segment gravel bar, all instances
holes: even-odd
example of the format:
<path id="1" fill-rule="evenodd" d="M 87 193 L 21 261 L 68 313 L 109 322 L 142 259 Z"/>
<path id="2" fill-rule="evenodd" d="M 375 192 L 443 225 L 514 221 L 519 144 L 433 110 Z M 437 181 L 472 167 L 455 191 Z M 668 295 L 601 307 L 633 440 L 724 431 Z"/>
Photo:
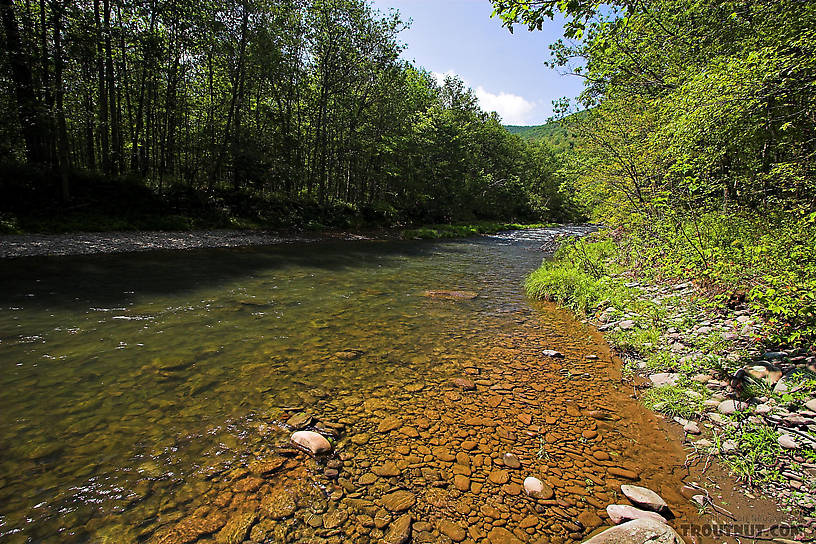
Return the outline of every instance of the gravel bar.
<path id="1" fill-rule="evenodd" d="M 299 234 L 284 234 L 266 231 L 226 230 L 209 230 L 205 231 L 187 231 L 169 232 L 145 231 L 51 234 L 0 235 L 0 258 L 11 258 L 41 256 L 60 256 L 117 253 L 158 250 L 172 250 L 258 246 L 300 242 L 315 242 L 325 240 L 359 240 L 383 237 L 348 233 L 326 233 L 305 235 Z"/>

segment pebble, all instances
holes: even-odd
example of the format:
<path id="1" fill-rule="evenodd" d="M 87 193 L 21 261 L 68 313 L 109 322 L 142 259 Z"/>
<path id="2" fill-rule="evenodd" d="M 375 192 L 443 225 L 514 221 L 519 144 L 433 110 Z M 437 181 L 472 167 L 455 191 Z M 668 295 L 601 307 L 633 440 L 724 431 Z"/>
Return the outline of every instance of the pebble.
<path id="1" fill-rule="evenodd" d="M 718 412 L 725 415 L 729 415 L 746 410 L 749 406 L 747 403 L 731 399 L 721 401 L 717 407 Z"/>
<path id="2" fill-rule="evenodd" d="M 554 495 L 553 489 L 542 481 L 532 476 L 528 476 L 523 483 L 523 487 L 525 494 L 534 498 L 546 500 L 551 499 Z"/>
<path id="3" fill-rule="evenodd" d="M 546 349 L 541 352 L 543 356 L 554 358 L 563 358 L 564 356 L 561 352 L 554 350 Z"/>
<path id="4" fill-rule="evenodd" d="M 504 465 L 512 469 L 517 469 L 521 467 L 521 464 L 517 456 L 511 453 L 505 453 L 502 458 Z"/>
<path id="5" fill-rule="evenodd" d="M 786 449 L 795 450 L 800 448 L 798 441 L 794 437 L 789 434 L 782 434 L 778 437 L 777 441 L 780 446 Z"/>

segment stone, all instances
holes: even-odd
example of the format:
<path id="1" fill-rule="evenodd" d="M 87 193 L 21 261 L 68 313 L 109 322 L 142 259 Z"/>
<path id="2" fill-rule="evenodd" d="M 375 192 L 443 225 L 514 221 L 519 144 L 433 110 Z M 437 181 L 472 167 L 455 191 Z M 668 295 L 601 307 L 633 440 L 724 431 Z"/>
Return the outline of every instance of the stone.
<path id="1" fill-rule="evenodd" d="M 665 500 L 652 490 L 641 486 L 623 484 L 620 488 L 622 493 L 633 503 L 643 508 L 657 512 L 666 512 L 669 508 Z"/>
<path id="2" fill-rule="evenodd" d="M 683 426 L 684 433 L 690 434 L 697 435 L 701 434 L 701 430 L 696 422 L 692 422 L 690 421 Z"/>
<path id="3" fill-rule="evenodd" d="M 626 469 L 619 467 L 610 467 L 607 469 L 609 474 L 623 478 L 631 480 L 638 480 L 639 476 L 636 472 Z"/>
<path id="4" fill-rule="evenodd" d="M 668 386 L 672 386 L 676 385 L 679 379 L 680 375 L 679 373 L 665 373 L 658 373 L 650 375 L 649 378 L 653 386 L 658 387 Z"/>
<path id="5" fill-rule="evenodd" d="M 541 352 L 543 356 L 554 358 L 563 358 L 564 356 L 561 352 L 554 350 L 546 349 Z"/>
<path id="6" fill-rule="evenodd" d="M 781 434 L 777 440 L 780 446 L 786 449 L 795 450 L 801 448 L 798 442 L 791 434 Z"/>
<path id="7" fill-rule="evenodd" d="M 657 520 L 643 518 L 630 521 L 604 531 L 585 541 L 583 544 L 685 544 L 682 538 L 668 525 Z"/>
<path id="8" fill-rule="evenodd" d="M 781 370 L 776 366 L 766 361 L 757 361 L 742 368 L 735 373 L 735 379 L 741 381 L 748 377 L 757 381 L 762 381 L 768 384 L 772 385 L 778 382 L 781 378 L 783 374 Z"/>
<path id="9" fill-rule="evenodd" d="M 804 404 L 805 408 L 812 412 L 816 412 L 816 398 L 814 398 L 809 400 Z"/>
<path id="10" fill-rule="evenodd" d="M 409 514 L 404 514 L 395 521 L 391 525 L 383 540 L 384 544 L 406 544 L 411 538 L 411 532 L 412 516 Z"/>
<path id="11" fill-rule="evenodd" d="M 244 541 L 248 534 L 252 525 L 257 520 L 257 513 L 253 512 L 244 512 L 229 519 L 224 527 L 216 534 L 215 539 L 218 544 L 239 544 Z"/>
<path id="12" fill-rule="evenodd" d="M 336 509 L 328 513 L 323 516 L 323 526 L 327 529 L 333 529 L 342 525 L 347 521 L 348 515 L 346 511 L 338 509 Z"/>
<path id="13" fill-rule="evenodd" d="M 517 456 L 511 453 L 505 453 L 502 458 L 504 465 L 512 469 L 517 469 L 521 467 L 521 464 Z"/>
<path id="14" fill-rule="evenodd" d="M 462 542 L 467 536 L 466 530 L 452 521 L 443 519 L 439 521 L 437 526 L 440 532 L 455 542 Z"/>
<path id="15" fill-rule="evenodd" d="M 378 425 L 376 431 L 379 433 L 389 432 L 400 427 L 402 425 L 402 421 L 398 418 L 390 416 L 382 420 Z"/>
<path id="16" fill-rule="evenodd" d="M 301 429 L 305 427 L 311 423 L 313 418 L 305 413 L 301 412 L 293 415 L 287 420 L 286 424 L 295 429 Z"/>
<path id="17" fill-rule="evenodd" d="M 464 377 L 456 377 L 451 380 L 453 385 L 465 391 L 472 391 L 476 389 L 476 384 L 472 379 Z"/>
<path id="18" fill-rule="evenodd" d="M 331 451 L 332 447 L 329 441 L 320 434 L 312 431 L 297 431 L 291 435 L 291 441 L 305 449 L 312 454 L 315 455 L 323 454 Z"/>
<path id="19" fill-rule="evenodd" d="M 780 395 L 787 393 L 800 382 L 806 379 L 816 379 L 816 375 L 808 369 L 803 367 L 796 367 L 784 374 L 784 376 L 775 384 L 773 391 L 775 394 Z"/>
<path id="20" fill-rule="evenodd" d="M 396 464 L 390 461 L 388 461 L 382 465 L 372 467 L 372 472 L 378 476 L 383 477 L 392 477 L 399 476 L 401 472 L 397 467 Z"/>
<path id="21" fill-rule="evenodd" d="M 488 475 L 488 480 L 493 483 L 499 485 L 507 483 L 509 480 L 509 473 L 505 470 L 500 469 L 491 471 Z"/>
<path id="22" fill-rule="evenodd" d="M 584 510 L 578 515 L 577 519 L 586 529 L 588 531 L 594 530 L 595 528 L 599 527 L 603 524 L 603 520 L 593 511 L 589 510 Z"/>
<path id="23" fill-rule="evenodd" d="M 464 492 L 469 491 L 471 483 L 470 478 L 462 474 L 458 474 L 454 476 L 453 482 L 455 487 L 459 490 Z"/>
<path id="24" fill-rule="evenodd" d="M 281 488 L 276 488 L 262 498 L 260 506 L 263 513 L 268 517 L 274 520 L 284 519 L 293 515 L 296 509 L 296 504 L 293 495 L 286 490 Z"/>
<path id="25" fill-rule="evenodd" d="M 618 323 L 616 326 L 622 330 L 629 330 L 634 329 L 636 323 L 632 320 L 623 320 Z"/>
<path id="26" fill-rule="evenodd" d="M 548 500 L 554 496 L 554 492 L 551 487 L 537 478 L 530 476 L 524 479 L 523 485 L 524 491 L 528 496 L 539 499 Z"/>
<path id="27" fill-rule="evenodd" d="M 359 433 L 354 435 L 350 437 L 351 442 L 357 445 L 363 445 L 367 444 L 370 440 L 370 435 L 367 433 Z"/>
<path id="28" fill-rule="evenodd" d="M 729 415 L 746 410 L 748 407 L 747 403 L 736 400 L 731 399 L 727 399 L 719 403 L 717 407 L 718 412 L 725 415 Z"/>
<path id="29" fill-rule="evenodd" d="M 643 510 L 629 505 L 624 505 L 615 504 L 607 506 L 606 510 L 609 517 L 615 524 L 619 524 L 636 519 L 648 518 L 665 523 L 666 519 L 656 512 Z"/>
<path id="30" fill-rule="evenodd" d="M 503 527 L 493 527 L 488 534 L 487 538 L 490 544 L 523 544 L 522 541 L 511 532 Z"/>
<path id="31" fill-rule="evenodd" d="M 730 439 L 724 441 L 721 445 L 721 449 L 723 453 L 734 453 L 739 449 L 739 445 L 736 440 Z"/>
<path id="32" fill-rule="evenodd" d="M 394 492 L 384 495 L 381 500 L 383 506 L 388 510 L 392 512 L 401 512 L 409 509 L 416 503 L 416 496 L 411 492 L 404 490 L 399 490 Z"/>

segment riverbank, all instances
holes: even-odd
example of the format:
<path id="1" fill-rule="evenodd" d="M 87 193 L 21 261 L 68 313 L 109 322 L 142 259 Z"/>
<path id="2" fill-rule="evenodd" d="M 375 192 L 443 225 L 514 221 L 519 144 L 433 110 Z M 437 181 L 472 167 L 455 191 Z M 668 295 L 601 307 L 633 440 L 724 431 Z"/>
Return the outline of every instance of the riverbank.
<path id="1" fill-rule="evenodd" d="M 469 224 L 447 225 L 435 225 L 408 230 L 384 229 L 361 231 L 324 231 L 286 232 L 259 230 L 229 229 L 178 231 L 139 231 L 83 232 L 56 234 L 12 234 L 0 235 L 0 258 L 101 254 L 159 250 L 174 250 L 258 246 L 300 242 L 315 242 L 323 240 L 335 240 L 456 238 L 495 233 L 501 231 L 540 228 L 545 225 L 493 222 L 478 222 Z"/>
<path id="2" fill-rule="evenodd" d="M 707 467 L 715 457 L 725 464 L 748 498 L 760 493 L 772 498 L 791 515 L 787 522 L 800 526 L 800 538 L 812 538 L 816 529 L 816 354 L 812 348 L 784 349 L 767 341 L 771 325 L 763 312 L 739 295 L 727 297 L 692 283 L 657 278 L 635 272 L 618 258 L 616 242 L 606 235 L 594 241 L 567 243 L 552 262 L 546 263 L 528 278 L 526 286 L 531 297 L 553 300 L 576 311 L 600 329 L 625 362 L 625 370 L 644 404 L 680 427 L 690 461 L 701 461 Z M 689 497 L 705 512 L 730 507 L 715 503 L 706 496 Z"/>

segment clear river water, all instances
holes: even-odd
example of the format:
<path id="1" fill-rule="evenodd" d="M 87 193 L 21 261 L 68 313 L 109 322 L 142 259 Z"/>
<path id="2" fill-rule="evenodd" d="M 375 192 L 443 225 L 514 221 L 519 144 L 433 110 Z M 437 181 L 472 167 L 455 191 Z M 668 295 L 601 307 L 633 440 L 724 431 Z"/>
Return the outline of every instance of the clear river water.
<path id="1" fill-rule="evenodd" d="M 542 245 L 564 229 L 545 229 L 450 241 L 340 241 L 258 247 L 4 260 L 0 267 L 0 543 L 399 542 L 408 533 L 414 542 L 578 542 L 607 521 L 603 508 L 619 499 L 619 484 L 635 481 L 661 492 L 680 518 L 695 516 L 678 491 L 684 474 L 682 449 L 668 439 L 658 420 L 638 405 L 620 379 L 619 364 L 595 330 L 550 304 L 530 302 L 523 294 L 522 279 L 546 257 Z M 334 441 L 333 454 L 315 459 L 289 445 L 289 435 L 297 428 L 317 430 Z M 533 474 L 550 488 L 538 499 L 525 496 L 520 483 Z M 427 296 L 430 289 L 475 292 L 476 298 Z M 543 349 L 561 350 L 565 358 L 544 357 Z"/>

